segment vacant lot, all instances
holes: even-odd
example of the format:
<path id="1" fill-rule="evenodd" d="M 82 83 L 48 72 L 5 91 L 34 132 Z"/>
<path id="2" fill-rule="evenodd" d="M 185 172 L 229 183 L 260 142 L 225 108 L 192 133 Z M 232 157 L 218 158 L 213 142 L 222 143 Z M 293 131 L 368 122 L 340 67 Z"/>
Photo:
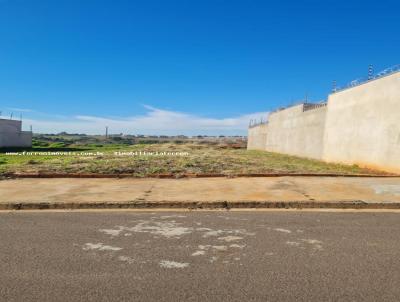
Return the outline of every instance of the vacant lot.
<path id="1" fill-rule="evenodd" d="M 329 164 L 318 161 L 260 151 L 248 151 L 242 147 L 220 143 L 207 144 L 194 142 L 180 143 L 169 143 L 159 144 L 136 144 L 132 145 L 112 144 L 63 145 L 37 146 L 24 151 L 31 152 L 73 152 L 68 155 L 31 155 L 21 154 L 22 150 L 0 150 L 0 174 L 13 172 L 44 173 L 95 173 L 112 174 L 127 173 L 139 177 L 144 177 L 159 174 L 173 174 L 177 176 L 187 173 L 219 173 L 230 175 L 245 173 L 328 173 L 351 174 L 364 174 L 377 172 L 364 169 L 358 167 L 335 164 Z M 183 152 L 183 155 L 155 155 L 143 154 L 143 152 Z M 116 152 L 133 152 L 129 155 L 117 155 Z M 10 155 L 5 152 L 17 151 L 19 155 Z M 89 153 L 91 152 L 96 154 L 81 154 L 81 152 Z"/>

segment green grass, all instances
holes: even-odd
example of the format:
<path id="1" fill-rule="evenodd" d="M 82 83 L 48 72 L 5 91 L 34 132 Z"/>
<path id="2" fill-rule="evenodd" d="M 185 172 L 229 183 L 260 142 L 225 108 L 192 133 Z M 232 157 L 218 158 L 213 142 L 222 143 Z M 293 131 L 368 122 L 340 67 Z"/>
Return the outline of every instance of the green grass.
<path id="1" fill-rule="evenodd" d="M 101 152 L 103 155 L 85 156 L 54 156 L 44 155 L 36 156 L 6 155 L 5 152 L 14 151 L 21 152 L 22 150 L 0 150 L 0 173 L 20 172 L 38 173 L 97 173 L 110 174 L 126 173 L 141 177 L 157 174 L 212 173 L 220 173 L 231 175 L 242 173 L 327 173 L 350 174 L 360 174 L 377 173 L 372 171 L 355 166 L 325 163 L 320 161 L 301 158 L 269 152 L 232 148 L 227 145 L 215 144 L 182 143 L 144 144 L 129 145 L 123 144 L 103 144 L 99 143 L 78 145 L 73 143 L 67 144 L 63 142 L 46 144 L 36 141 L 34 147 L 25 151 L 32 152 L 64 151 L 75 152 Z M 136 151 L 161 152 L 167 151 L 180 152 L 189 152 L 188 156 L 139 156 L 121 157 L 113 155 L 115 151 L 121 151 L 132 152 Z"/>

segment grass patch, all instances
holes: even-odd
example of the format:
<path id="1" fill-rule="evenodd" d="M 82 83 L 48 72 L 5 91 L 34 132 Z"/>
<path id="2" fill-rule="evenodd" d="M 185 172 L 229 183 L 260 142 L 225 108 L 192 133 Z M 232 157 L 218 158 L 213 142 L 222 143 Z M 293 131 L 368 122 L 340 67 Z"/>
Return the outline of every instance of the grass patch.
<path id="1" fill-rule="evenodd" d="M 16 172 L 43 173 L 95 173 L 112 174 L 125 173 L 140 177 L 156 174 L 213 173 L 233 175 L 244 173 L 319 173 L 352 174 L 361 174 L 380 173 L 352 165 L 330 164 L 319 161 L 263 151 L 249 151 L 245 149 L 214 142 L 209 144 L 204 143 L 168 142 L 153 144 L 148 142 L 130 145 L 118 143 L 109 144 L 97 143 L 90 143 L 86 144 L 58 142 L 47 143 L 36 140 L 34 147 L 27 149 L 0 150 L 0 173 Z M 100 154 L 92 155 L 56 156 L 44 155 L 6 155 L 6 152 L 23 152 L 21 151 L 34 152 L 96 152 Z M 128 152 L 187 152 L 188 156 L 115 156 L 115 151 Z"/>

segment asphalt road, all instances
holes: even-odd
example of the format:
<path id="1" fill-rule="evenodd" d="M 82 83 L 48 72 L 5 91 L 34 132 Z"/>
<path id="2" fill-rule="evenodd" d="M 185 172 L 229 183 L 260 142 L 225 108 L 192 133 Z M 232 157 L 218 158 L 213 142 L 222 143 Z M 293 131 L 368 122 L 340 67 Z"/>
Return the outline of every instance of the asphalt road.
<path id="1" fill-rule="evenodd" d="M 288 212 L 229 212 L 223 211 L 203 212 L 24 212 L 0 213 L 0 301 L 400 301 L 400 213 Z"/>

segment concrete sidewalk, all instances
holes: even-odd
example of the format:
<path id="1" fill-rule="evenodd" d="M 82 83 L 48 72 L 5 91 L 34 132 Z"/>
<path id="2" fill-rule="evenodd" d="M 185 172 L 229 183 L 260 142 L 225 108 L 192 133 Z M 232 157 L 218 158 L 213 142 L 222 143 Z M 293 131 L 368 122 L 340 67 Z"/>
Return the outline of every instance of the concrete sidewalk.
<path id="1" fill-rule="evenodd" d="M 400 208 L 400 178 L 308 177 L 262 177 L 258 178 L 204 178 L 182 179 L 33 179 L 13 179 L 0 181 L 0 209 L 47 208 L 73 208 L 100 207 L 192 207 L 197 205 L 215 207 L 263 207 L 342 207 L 358 207 L 379 207 Z"/>

